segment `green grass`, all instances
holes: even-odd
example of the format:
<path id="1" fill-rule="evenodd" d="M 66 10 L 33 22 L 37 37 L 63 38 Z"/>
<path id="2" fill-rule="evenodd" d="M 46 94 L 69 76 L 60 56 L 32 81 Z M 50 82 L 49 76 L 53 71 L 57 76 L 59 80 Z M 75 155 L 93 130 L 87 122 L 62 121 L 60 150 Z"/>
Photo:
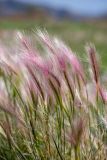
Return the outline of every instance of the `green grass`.
<path id="1" fill-rule="evenodd" d="M 88 23 L 66 22 L 54 23 L 56 22 L 48 22 L 44 26 L 50 33 L 58 36 L 63 39 L 68 44 L 79 54 L 79 59 L 60 42 L 56 43 L 52 37 L 43 32 L 38 31 L 36 39 L 31 34 L 31 39 L 38 48 L 38 43 L 44 51 L 46 55 L 50 52 L 50 60 L 48 56 L 44 57 L 35 50 L 29 42 L 29 37 L 28 37 L 20 33 L 19 39 L 15 31 L 9 32 L 9 34 L 4 34 L 5 40 L 1 37 L 0 74 L 0 152 L 0 159 L 3 160 L 75 160 L 106 160 L 107 148 L 107 141 L 106 143 L 107 135 L 107 90 L 103 82 L 106 82 L 99 73 L 99 68 L 97 65 L 97 61 L 96 52 L 92 45 L 87 46 L 87 53 L 84 54 L 83 46 L 88 40 L 92 41 L 92 36 L 95 36 L 99 34 L 101 39 L 98 46 L 98 38 L 93 37 L 98 47 L 96 49 L 101 50 L 101 40 L 104 41 L 104 32 L 106 33 L 105 27 L 103 25 L 99 26 L 94 26 Z M 32 30 L 31 28 L 39 26 L 43 29 L 43 24 L 39 22 L 37 23 L 33 23 L 32 27 L 26 27 L 27 23 L 23 22 L 23 25 L 19 27 L 15 24 L 9 21 L 11 28 L 18 29 L 23 29 L 28 32 Z M 79 60 L 82 56 L 87 55 L 87 69 Z M 86 58 L 81 60 L 86 62 Z M 13 45 L 9 45 L 10 41 Z M 102 43 L 103 46 L 106 43 Z M 90 70 L 92 71 L 90 75 Z"/>
<path id="2" fill-rule="evenodd" d="M 91 71 L 92 69 L 92 75 L 90 75 L 87 68 L 83 68 L 77 57 L 67 50 L 66 47 L 59 41 L 58 45 L 53 39 L 51 39 L 44 33 L 39 32 L 38 40 L 42 46 L 40 47 L 46 47 L 50 53 L 51 58 L 40 61 L 41 55 L 40 53 L 36 57 L 31 47 L 25 37 L 19 38 L 19 43 L 22 43 L 18 47 L 18 61 L 15 61 L 15 53 L 14 51 L 17 47 L 14 42 L 11 49 L 12 55 L 9 51 L 11 46 L 1 46 L 3 54 L 1 54 L 0 73 L 0 83 L 3 83 L 0 87 L 0 159 L 3 160 L 65 160 L 106 160 L 106 149 L 107 145 L 106 141 L 107 135 L 106 109 L 107 98 L 103 89 L 103 84 L 100 84 L 100 77 L 97 73 L 98 68 L 96 64 L 96 56 L 94 48 L 88 45 L 87 52 L 90 58 L 87 64 Z M 91 83 L 93 86 L 94 95 L 88 87 Z M 84 76 L 86 71 L 89 76 Z M 8 49 L 8 53 L 4 51 Z M 91 95 L 93 95 L 93 101 L 91 96 Z M 93 78 L 94 76 L 94 85 L 93 82 Z"/>

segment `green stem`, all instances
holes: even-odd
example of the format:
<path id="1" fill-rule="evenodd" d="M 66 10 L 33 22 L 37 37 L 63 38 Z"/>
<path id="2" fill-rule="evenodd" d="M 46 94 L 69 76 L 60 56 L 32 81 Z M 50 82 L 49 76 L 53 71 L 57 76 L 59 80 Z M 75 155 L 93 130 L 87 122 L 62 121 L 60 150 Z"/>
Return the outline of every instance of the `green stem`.
<path id="1" fill-rule="evenodd" d="M 74 149 L 75 156 L 75 160 L 79 160 L 78 157 L 78 146 L 75 146 Z"/>

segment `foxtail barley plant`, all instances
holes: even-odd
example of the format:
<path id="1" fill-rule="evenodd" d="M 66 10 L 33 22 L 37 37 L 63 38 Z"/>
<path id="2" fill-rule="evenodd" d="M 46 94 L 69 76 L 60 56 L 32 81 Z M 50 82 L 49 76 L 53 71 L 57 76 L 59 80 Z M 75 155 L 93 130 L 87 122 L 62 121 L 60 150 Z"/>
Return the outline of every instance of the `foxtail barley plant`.
<path id="1" fill-rule="evenodd" d="M 88 61 L 86 65 L 84 65 L 78 56 L 60 40 L 55 37 L 50 36 L 47 32 L 41 32 L 40 30 L 36 32 L 36 35 L 35 45 L 33 45 L 27 36 L 19 32 L 15 32 L 16 41 L 10 46 L 1 41 L 0 48 L 0 159 L 3 160 L 106 160 L 107 154 L 107 95 L 106 86 L 104 85 L 101 77 L 100 68 L 97 58 L 97 54 L 95 48 L 91 43 L 86 46 L 86 56 L 88 57 Z"/>

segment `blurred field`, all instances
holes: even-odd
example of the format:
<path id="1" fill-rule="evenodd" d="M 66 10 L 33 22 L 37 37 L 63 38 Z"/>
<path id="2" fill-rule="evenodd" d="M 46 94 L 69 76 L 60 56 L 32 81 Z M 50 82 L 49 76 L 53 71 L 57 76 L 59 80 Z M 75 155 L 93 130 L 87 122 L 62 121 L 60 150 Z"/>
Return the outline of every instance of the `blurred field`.
<path id="1" fill-rule="evenodd" d="M 103 62 L 103 67 L 105 68 L 107 64 L 107 21 L 94 21 L 84 22 L 64 21 L 55 20 L 45 19 L 42 18 L 41 20 L 26 20 L 28 19 L 22 20 L 4 20 L 0 21 L 0 30 L 19 29 L 26 31 L 33 31 L 37 29 L 38 28 L 42 29 L 46 29 L 50 34 L 53 34 L 57 36 L 66 42 L 67 45 L 70 45 L 71 49 L 77 52 L 76 53 L 83 57 L 85 52 L 84 47 L 87 42 L 89 42 L 94 43 L 97 49 L 97 51 L 101 56 L 101 58 Z"/>

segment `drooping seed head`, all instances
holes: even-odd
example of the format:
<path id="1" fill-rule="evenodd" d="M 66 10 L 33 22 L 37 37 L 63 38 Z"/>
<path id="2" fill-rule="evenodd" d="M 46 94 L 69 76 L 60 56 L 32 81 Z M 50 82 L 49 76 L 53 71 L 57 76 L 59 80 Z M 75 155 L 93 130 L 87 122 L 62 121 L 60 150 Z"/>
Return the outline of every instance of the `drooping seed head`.
<path id="1" fill-rule="evenodd" d="M 97 60 L 96 55 L 96 51 L 94 46 L 92 45 L 87 45 L 86 48 L 86 50 L 88 54 L 91 66 L 92 69 L 95 82 L 98 83 L 99 79 L 99 69 Z"/>
<path id="2" fill-rule="evenodd" d="M 72 123 L 72 127 L 71 131 L 67 134 L 67 140 L 70 142 L 68 143 L 72 143 L 70 144 L 75 147 L 79 145 L 78 144 L 82 141 L 82 137 L 84 132 L 85 127 L 84 123 L 85 125 L 83 118 L 78 118 L 74 119 L 74 121 Z"/>

